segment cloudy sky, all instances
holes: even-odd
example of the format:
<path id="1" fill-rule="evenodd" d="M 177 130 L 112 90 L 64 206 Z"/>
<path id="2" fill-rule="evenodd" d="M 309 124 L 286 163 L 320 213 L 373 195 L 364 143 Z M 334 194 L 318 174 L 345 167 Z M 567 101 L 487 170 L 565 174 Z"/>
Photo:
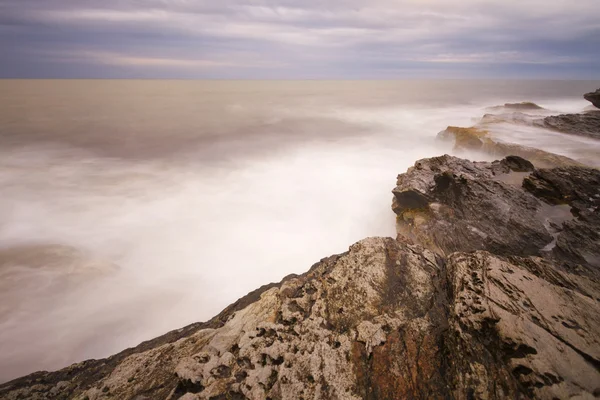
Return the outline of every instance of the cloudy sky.
<path id="1" fill-rule="evenodd" d="M 520 78 L 567 78 L 600 79 L 600 3 L 596 0 L 253 0 L 0 0 L 0 77 L 7 78 L 293 78 L 478 78 L 497 77 Z"/>

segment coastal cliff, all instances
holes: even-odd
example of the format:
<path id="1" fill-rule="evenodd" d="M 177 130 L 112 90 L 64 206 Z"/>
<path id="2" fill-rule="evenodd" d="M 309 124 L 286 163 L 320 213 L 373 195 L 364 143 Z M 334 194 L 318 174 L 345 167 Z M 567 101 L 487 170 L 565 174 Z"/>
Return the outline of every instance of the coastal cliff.
<path id="1" fill-rule="evenodd" d="M 346 253 L 324 258 L 304 274 L 287 276 L 281 283 L 267 285 L 243 297 L 210 321 L 190 325 L 103 360 L 88 360 L 55 372 L 40 372 L 0 385 L 0 399 L 410 399 L 597 398 L 600 394 L 600 171 L 549 153 L 523 153 L 516 155 L 510 153 L 493 162 L 473 162 L 447 155 L 421 160 L 397 178 L 392 207 L 397 216 L 397 238 L 367 238 L 352 245 Z M 455 128 L 446 133 L 458 145 L 485 146 L 485 135 Z"/>

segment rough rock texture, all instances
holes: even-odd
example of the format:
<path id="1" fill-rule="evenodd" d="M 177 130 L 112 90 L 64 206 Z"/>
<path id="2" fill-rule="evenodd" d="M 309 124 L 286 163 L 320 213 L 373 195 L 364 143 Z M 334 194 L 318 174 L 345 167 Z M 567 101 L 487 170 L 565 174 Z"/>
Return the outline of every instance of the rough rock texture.
<path id="1" fill-rule="evenodd" d="M 600 328 L 600 310 L 598 306 L 598 282 L 576 275 L 558 271 L 554 265 L 539 258 L 499 257 L 483 251 L 471 253 L 454 253 L 448 258 L 447 271 L 452 297 L 450 321 L 449 347 L 459 350 L 449 358 L 452 365 L 463 366 L 463 370 L 471 367 L 471 372 L 456 375 L 455 379 L 463 385 L 453 393 L 455 398 L 521 398 L 564 399 L 569 398 L 592 399 L 600 394 L 600 341 L 598 333 Z"/>
<path id="2" fill-rule="evenodd" d="M 404 174 L 399 175 L 394 193 L 393 210 L 398 216 L 399 232 L 419 242 L 444 254 L 460 251 L 486 250 L 499 255 L 542 256 L 573 268 L 584 269 L 596 275 L 600 267 L 600 170 L 574 166 L 543 170 L 533 170 L 526 160 L 514 156 L 495 162 L 472 162 L 447 155 L 419 161 Z"/>
<path id="3" fill-rule="evenodd" d="M 87 370 L 76 367 L 56 373 L 42 373 L 15 381 L 1 387 L 0 395 L 7 399 L 30 398 L 52 398 L 51 394 L 68 398 L 88 399 L 111 398 L 259 399 L 272 398 L 377 399 L 441 397 L 448 389 L 442 372 L 441 336 L 446 327 L 444 292 L 439 288 L 443 262 L 435 254 L 420 247 L 388 238 L 370 238 L 353 245 L 348 253 L 324 259 L 303 276 L 289 278 L 284 283 L 261 292 L 259 299 L 242 309 L 230 312 L 223 326 L 196 326 L 177 341 L 160 343 L 144 351 L 121 357 L 111 371 L 98 376 L 86 376 Z"/>
<path id="4" fill-rule="evenodd" d="M 587 93 L 583 96 L 586 100 L 592 103 L 596 108 L 600 108 L 600 89 L 595 90 L 597 91 Z"/>
<path id="5" fill-rule="evenodd" d="M 491 155 L 500 158 L 512 155 L 520 156 L 532 162 L 536 167 L 543 168 L 549 168 L 558 166 L 581 165 L 580 163 L 570 158 L 530 147 L 510 143 L 500 142 L 492 139 L 487 130 L 474 127 L 467 128 L 450 126 L 438 133 L 438 139 L 448 141 L 453 141 L 455 150 L 471 150 L 480 151 Z"/>
<path id="6" fill-rule="evenodd" d="M 393 209 L 398 216 L 400 232 L 417 241 L 446 255 L 456 251 L 470 251 L 484 249 L 500 255 L 540 255 L 540 250 L 553 240 L 538 214 L 542 208 L 542 202 L 519 187 L 502 180 L 510 177 L 512 163 L 506 160 L 493 163 L 469 161 L 450 156 L 442 156 L 419 161 L 404 174 L 398 176 L 397 186 L 393 191 L 394 196 Z M 524 164 L 528 161 L 515 157 L 510 157 L 519 160 Z M 521 171 L 527 168 L 517 168 Z"/>
<path id="7" fill-rule="evenodd" d="M 600 111 L 590 111 L 590 112 L 579 114 L 567 114 L 547 117 L 540 121 L 536 121 L 537 124 L 547 128 L 565 133 L 600 139 Z"/>
<path id="8" fill-rule="evenodd" d="M 447 156 L 418 161 L 408 172 L 399 176 L 393 204 L 401 234 L 396 238 L 369 238 L 352 245 L 348 252 L 321 260 L 303 275 L 286 277 L 281 283 L 264 286 L 233 304 L 209 322 L 194 324 L 103 360 L 91 360 L 54 372 L 40 372 L 0 385 L 1 399 L 215 399 L 525 399 L 592 399 L 600 396 L 600 237 L 600 171 L 574 166 L 541 171 L 522 157 L 513 156 L 491 163 L 478 163 Z"/>

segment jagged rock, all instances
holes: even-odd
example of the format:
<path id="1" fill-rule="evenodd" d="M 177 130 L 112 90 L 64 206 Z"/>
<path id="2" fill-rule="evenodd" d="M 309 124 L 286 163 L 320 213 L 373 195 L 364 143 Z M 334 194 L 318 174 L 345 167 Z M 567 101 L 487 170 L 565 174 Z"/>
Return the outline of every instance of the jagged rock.
<path id="1" fill-rule="evenodd" d="M 94 369 L 72 368 L 75 372 L 70 379 L 66 372 L 42 373 L 1 386 L 0 396 L 7 399 L 42 398 L 52 390 L 71 399 L 132 398 L 141 394 L 153 399 L 165 398 L 208 399 L 216 398 L 281 399 L 313 398 L 333 399 L 442 397 L 448 390 L 446 380 L 441 374 L 442 355 L 439 347 L 442 332 L 446 327 L 445 298 L 439 288 L 443 264 L 440 258 L 423 248 L 389 238 L 369 238 L 354 244 L 347 253 L 322 260 L 303 276 L 289 278 L 281 284 L 263 291 L 258 299 L 241 309 L 230 312 L 222 326 L 199 326 L 174 342 L 162 343 L 121 358 L 108 370 L 96 375 Z"/>
<path id="2" fill-rule="evenodd" d="M 458 371 L 454 379 L 461 385 L 454 394 L 454 398 L 464 398 L 464 393 L 471 394 L 470 398 L 537 398 L 541 399 L 572 398 L 594 398 L 600 392 L 600 311 L 597 297 L 600 287 L 597 281 L 559 271 L 551 263 L 536 257 L 523 258 L 519 257 L 502 258 L 483 251 L 471 253 L 454 253 L 448 258 L 447 271 L 451 297 L 449 347 L 455 349 L 450 360 L 450 367 Z"/>
<path id="3" fill-rule="evenodd" d="M 569 264 L 588 268 L 590 273 L 597 274 L 600 269 L 600 171 L 596 169 L 576 167 L 565 167 L 548 170 L 537 170 L 523 180 L 523 188 L 554 207 L 569 206 L 571 214 L 575 217 L 564 221 L 560 229 L 550 228 L 555 230 L 553 242 L 549 246 L 552 250 L 552 256 Z"/>
<path id="4" fill-rule="evenodd" d="M 592 103 L 596 108 L 600 108 L 600 89 L 595 90 L 597 91 L 587 93 L 583 96 L 586 100 Z"/>
<path id="5" fill-rule="evenodd" d="M 512 157 L 492 163 L 482 162 L 473 162 L 449 156 L 443 156 L 419 161 L 404 174 L 398 176 L 397 186 L 393 191 L 394 196 L 393 209 L 398 216 L 399 232 L 427 246 L 445 254 L 460 251 L 486 250 L 499 255 L 541 256 L 558 261 L 571 268 L 582 268 L 593 274 L 600 266 L 600 236 L 598 232 L 600 199 L 600 171 L 591 168 L 577 167 L 566 167 L 549 170 L 535 170 L 528 178 L 526 173 L 517 171 L 530 170 L 528 165 L 524 168 Z"/>
<path id="6" fill-rule="evenodd" d="M 394 210 L 398 215 L 400 231 L 411 238 L 369 238 L 352 245 L 348 252 L 321 260 L 305 274 L 288 276 L 280 283 L 267 285 L 243 297 L 209 322 L 193 324 L 103 360 L 91 360 L 54 372 L 40 372 L 0 385 L 1 399 L 247 399 L 441 399 L 570 398 L 591 399 L 600 396 L 600 280 L 598 271 L 600 171 L 576 166 L 537 171 L 530 162 L 515 155 L 489 164 L 444 156 L 419 161 L 407 173 L 400 175 L 394 193 Z"/>
<path id="7" fill-rule="evenodd" d="M 419 161 L 404 174 L 398 176 L 397 186 L 393 191 L 394 197 L 393 210 L 398 216 L 400 232 L 431 248 L 435 248 L 442 253 L 449 254 L 455 251 L 470 251 L 483 249 L 499 254 L 539 255 L 541 249 L 551 242 L 552 237 L 537 214 L 542 208 L 542 202 L 517 186 L 502 181 L 517 173 L 510 170 L 511 162 L 506 160 L 493 163 L 468 161 L 447 155 Z"/>
<path id="8" fill-rule="evenodd" d="M 445 130 L 438 133 L 438 139 L 448 141 L 454 141 L 454 150 L 471 150 L 480 151 L 500 158 L 512 155 L 516 155 L 526 159 L 533 163 L 536 167 L 543 168 L 548 168 L 560 166 L 578 165 L 582 164 L 570 158 L 531 147 L 496 141 L 491 138 L 487 130 L 476 127 L 465 128 L 449 126 Z"/>
<path id="9" fill-rule="evenodd" d="M 600 139 L 600 111 L 592 111 L 587 113 L 577 114 L 569 114 L 550 116 L 540 120 L 535 121 L 536 124 L 546 128 L 566 133 Z"/>

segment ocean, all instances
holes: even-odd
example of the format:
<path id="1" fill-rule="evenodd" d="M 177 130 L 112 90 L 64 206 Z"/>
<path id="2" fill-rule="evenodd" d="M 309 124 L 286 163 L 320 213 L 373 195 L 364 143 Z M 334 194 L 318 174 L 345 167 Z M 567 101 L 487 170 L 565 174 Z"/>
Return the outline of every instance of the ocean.
<path id="1" fill-rule="evenodd" d="M 396 177 L 421 158 L 453 153 L 452 145 L 435 139 L 438 132 L 450 125 L 471 126 L 493 107 L 509 102 L 533 101 L 543 107 L 539 116 L 584 111 L 589 105 L 581 95 L 600 87 L 600 81 L 504 81 L 500 80 L 380 81 L 248 81 L 0 80 L 0 383 L 35 370 L 54 370 L 85 359 L 104 357 L 189 323 L 208 320 L 233 301 L 258 287 L 293 273 L 303 273 L 321 258 L 347 250 L 351 243 L 368 236 L 395 236 L 395 217 L 390 208 Z M 600 167 L 600 142 L 508 121 L 493 127 L 496 139 L 536 147 Z M 465 158 L 491 160 L 489 154 L 462 154 Z"/>

